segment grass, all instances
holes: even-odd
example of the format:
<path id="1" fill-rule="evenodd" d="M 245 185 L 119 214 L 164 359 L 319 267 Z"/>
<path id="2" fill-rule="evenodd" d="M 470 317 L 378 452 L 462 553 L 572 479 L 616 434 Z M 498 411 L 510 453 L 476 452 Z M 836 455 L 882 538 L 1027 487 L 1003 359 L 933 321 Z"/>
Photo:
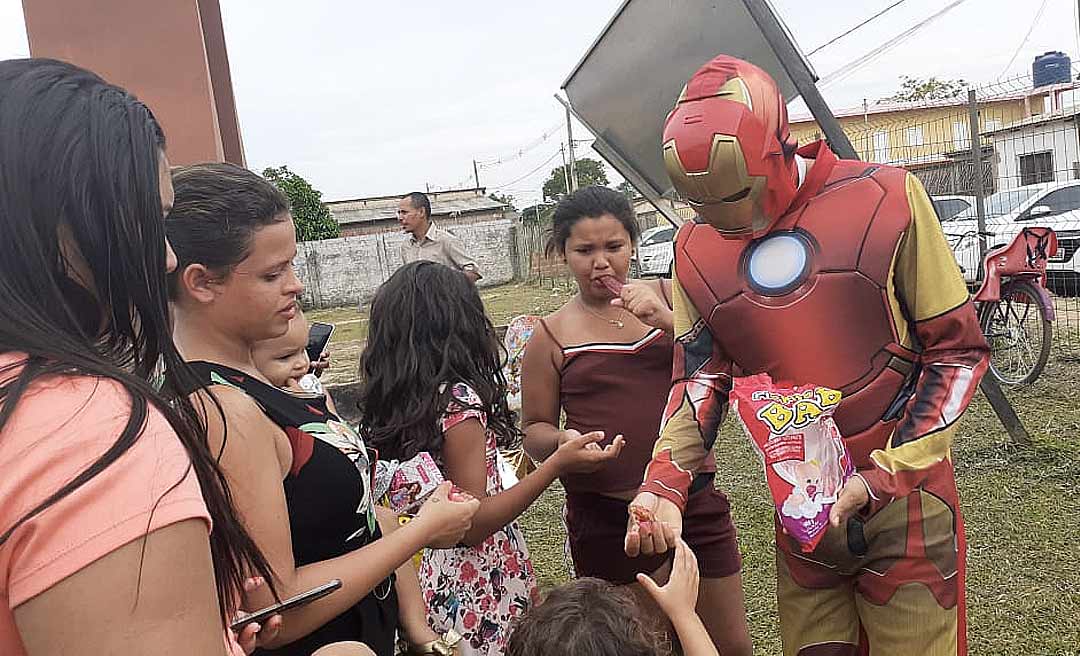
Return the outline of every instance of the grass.
<path id="1" fill-rule="evenodd" d="M 1041 378 L 1030 388 L 1008 392 L 1034 441 L 1030 447 L 1013 446 L 984 398 L 979 394 L 959 426 L 954 455 L 968 540 L 967 594 L 970 653 L 975 655 L 1080 656 L 1080 403 L 1080 362 L 1065 348 L 1058 348 Z M 743 573 L 747 607 L 756 655 L 780 654 L 773 557 L 772 510 L 756 456 L 731 421 L 724 426 L 717 447 L 718 483 L 730 497 L 744 561 Z M 567 579 L 561 511 L 564 493 L 555 484 L 520 518 L 542 586 L 551 587 Z M 513 285 L 486 290 L 481 294 L 496 325 L 518 314 L 551 312 L 564 302 L 571 291 L 561 287 L 540 289 L 535 285 Z M 330 380 L 351 380 L 366 325 L 355 310 L 310 312 L 310 318 L 340 322 L 333 341 L 335 367 Z"/>

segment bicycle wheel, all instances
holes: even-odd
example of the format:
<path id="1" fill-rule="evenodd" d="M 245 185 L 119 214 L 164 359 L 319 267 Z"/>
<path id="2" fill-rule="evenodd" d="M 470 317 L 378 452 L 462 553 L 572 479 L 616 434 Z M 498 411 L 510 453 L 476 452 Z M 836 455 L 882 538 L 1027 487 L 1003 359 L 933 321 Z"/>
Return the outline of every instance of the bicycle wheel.
<path id="1" fill-rule="evenodd" d="M 1030 280 L 1012 280 L 1002 285 L 1000 302 L 984 304 L 980 311 L 980 324 L 991 349 L 990 372 L 1000 383 L 1010 385 L 1027 385 L 1037 379 L 1047 363 L 1052 341 L 1052 323 L 1044 315 L 1039 300 L 1039 292 Z"/>

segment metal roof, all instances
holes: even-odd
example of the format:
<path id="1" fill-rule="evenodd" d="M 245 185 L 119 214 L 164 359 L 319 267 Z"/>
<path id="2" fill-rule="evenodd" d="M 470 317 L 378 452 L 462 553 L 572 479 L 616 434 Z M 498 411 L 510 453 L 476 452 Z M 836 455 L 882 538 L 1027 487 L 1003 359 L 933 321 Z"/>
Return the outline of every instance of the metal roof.
<path id="1" fill-rule="evenodd" d="M 397 206 L 402 196 L 394 196 L 326 202 L 337 223 L 343 225 L 396 219 Z M 455 197 L 444 199 L 433 193 L 428 195 L 431 201 L 432 217 L 446 216 L 496 210 L 506 208 L 505 204 L 486 196 Z"/>

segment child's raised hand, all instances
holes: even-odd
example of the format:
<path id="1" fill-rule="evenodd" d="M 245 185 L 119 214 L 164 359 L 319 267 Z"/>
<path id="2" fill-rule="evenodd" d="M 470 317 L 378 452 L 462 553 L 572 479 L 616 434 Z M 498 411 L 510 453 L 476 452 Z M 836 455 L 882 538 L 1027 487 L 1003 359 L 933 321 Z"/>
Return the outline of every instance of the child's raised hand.
<path id="1" fill-rule="evenodd" d="M 618 456 L 624 446 L 625 440 L 622 435 L 617 435 L 611 443 L 605 447 L 600 447 L 598 443 L 606 437 L 603 431 L 595 431 L 582 435 L 574 431 L 567 431 L 567 438 L 564 442 L 560 437 L 560 445 L 552 457 L 555 466 L 560 475 L 570 473 L 589 473 L 597 470 Z"/>
<path id="2" fill-rule="evenodd" d="M 668 583 L 661 587 L 648 575 L 638 573 L 637 580 L 668 616 L 673 619 L 685 614 L 694 614 L 697 605 L 699 582 L 699 572 L 696 556 L 680 536 L 676 541 L 673 565 Z"/>
<path id="3" fill-rule="evenodd" d="M 415 518 L 410 523 L 419 523 L 427 537 L 427 546 L 434 548 L 450 548 L 459 544 L 465 534 L 471 527 L 473 517 L 480 508 L 480 501 L 467 494 L 454 492 L 452 482 L 444 481 L 431 494 L 421 507 Z"/>

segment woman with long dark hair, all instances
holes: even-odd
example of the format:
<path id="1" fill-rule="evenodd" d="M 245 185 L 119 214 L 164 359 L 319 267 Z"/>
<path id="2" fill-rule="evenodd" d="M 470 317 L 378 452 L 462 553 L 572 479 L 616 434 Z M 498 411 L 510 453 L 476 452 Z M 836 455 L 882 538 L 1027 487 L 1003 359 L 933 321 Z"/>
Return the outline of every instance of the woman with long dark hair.
<path id="1" fill-rule="evenodd" d="M 371 466 L 374 459 L 359 436 L 320 399 L 273 386 L 257 366 L 251 350 L 259 342 L 285 335 L 296 312 L 296 299 L 303 289 L 291 265 L 296 255 L 295 227 L 284 194 L 253 172 L 228 164 L 206 164 L 180 168 L 174 173 L 175 201 L 166 227 L 180 264 L 171 278 L 176 342 L 200 378 L 190 391 L 200 402 L 211 389 L 223 411 L 206 410 L 210 444 L 221 452 L 221 465 L 234 486 L 236 504 L 243 523 L 272 564 L 281 597 L 290 596 L 338 578 L 344 586 L 329 596 L 286 613 L 281 632 L 270 644 L 273 653 L 308 656 L 313 650 L 341 640 L 361 640 L 381 656 L 391 656 L 399 628 L 410 643 L 430 646 L 441 639 L 427 627 L 420 595 L 402 594 L 417 603 L 400 607 L 397 592 L 403 584 L 417 585 L 408 561 L 422 547 L 455 545 L 469 526 L 478 502 L 451 500 L 447 484 L 427 502 L 412 522 L 384 535 L 377 520 L 371 492 Z M 404 566 L 401 582 L 395 582 L 395 571 Z"/>
<path id="2" fill-rule="evenodd" d="M 361 431 L 384 459 L 407 461 L 426 452 L 443 476 L 480 500 L 480 508 L 460 547 L 425 551 L 419 575 L 433 628 L 439 631 L 454 631 L 464 637 L 463 654 L 502 655 L 512 621 L 530 607 L 535 595 L 535 579 L 524 538 L 515 520 L 559 475 L 592 471 L 619 455 L 621 437 L 604 449 L 596 447 L 597 435 L 582 436 L 563 445 L 546 462 L 506 490 L 496 464 L 497 448 L 514 446 L 521 439 L 514 416 L 508 408 L 506 382 L 501 367 L 501 347 L 474 284 L 461 273 L 437 263 L 422 260 L 400 268 L 379 290 L 371 306 L 368 341 L 362 356 Z"/>
<path id="3" fill-rule="evenodd" d="M 163 217 L 173 200 L 163 132 L 148 108 L 128 93 L 93 74 L 61 61 L 29 59 L 0 63 L 0 472 L 0 620 L 0 654 L 224 654 L 223 621 L 235 611 L 249 572 L 271 577 L 267 563 L 236 519 L 224 477 L 208 449 L 204 429 L 187 398 L 163 395 L 148 381 L 163 364 L 165 391 L 178 389 L 187 370 L 172 343 L 167 317 L 166 272 L 177 264 L 165 238 Z"/>

